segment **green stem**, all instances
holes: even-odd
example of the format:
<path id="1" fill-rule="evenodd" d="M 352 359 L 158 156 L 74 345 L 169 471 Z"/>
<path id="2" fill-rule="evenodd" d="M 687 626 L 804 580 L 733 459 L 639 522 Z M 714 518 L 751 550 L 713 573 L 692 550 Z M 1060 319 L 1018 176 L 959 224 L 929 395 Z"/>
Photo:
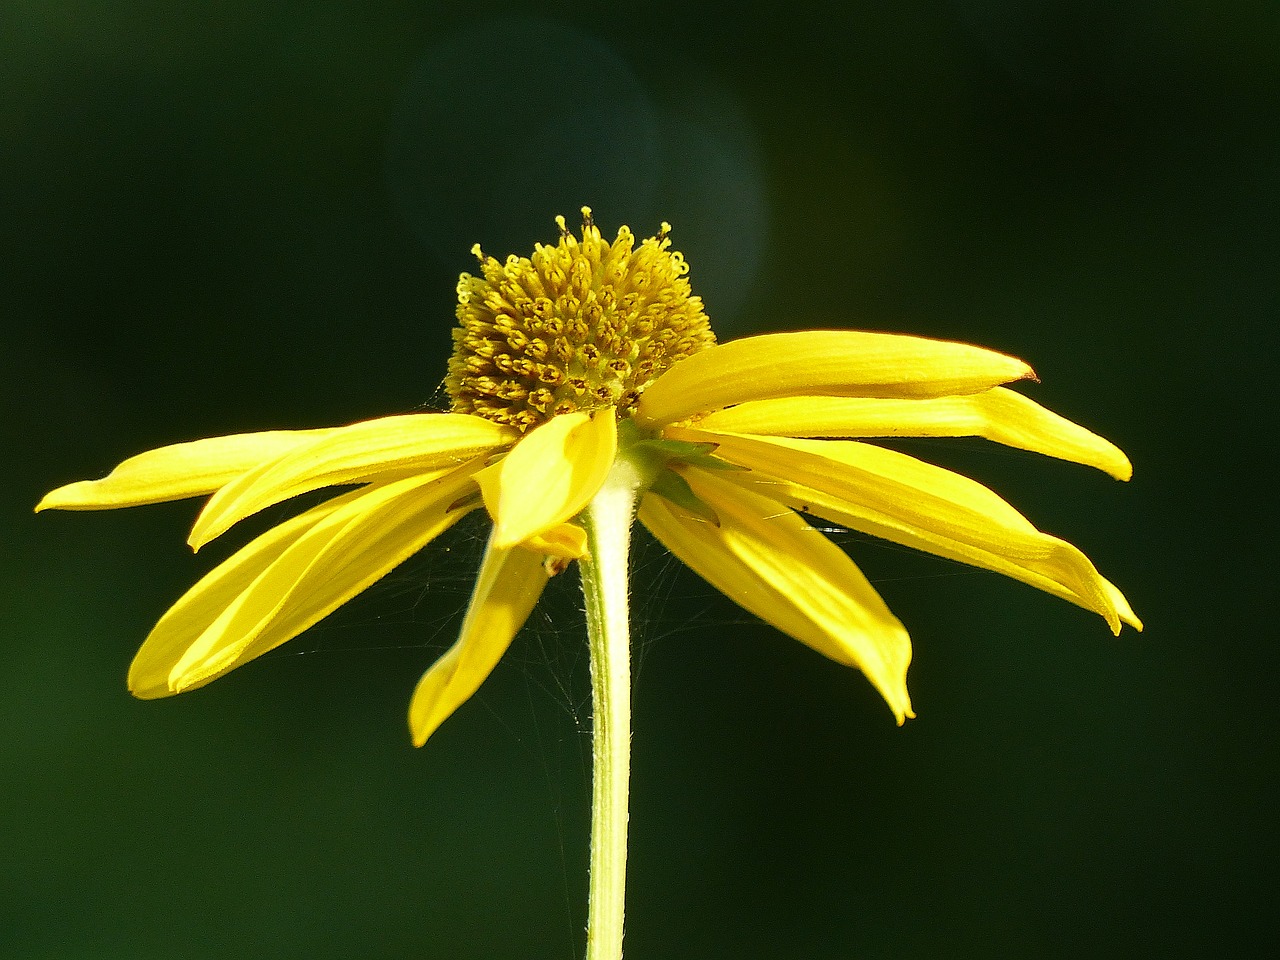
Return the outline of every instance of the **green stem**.
<path id="1" fill-rule="evenodd" d="M 586 608 L 593 695 L 593 788 L 586 960 L 621 960 L 623 932 L 626 868 L 630 750 L 630 664 L 628 607 L 628 549 L 637 485 L 633 471 L 617 469 L 584 512 L 590 555 L 579 562 Z"/>

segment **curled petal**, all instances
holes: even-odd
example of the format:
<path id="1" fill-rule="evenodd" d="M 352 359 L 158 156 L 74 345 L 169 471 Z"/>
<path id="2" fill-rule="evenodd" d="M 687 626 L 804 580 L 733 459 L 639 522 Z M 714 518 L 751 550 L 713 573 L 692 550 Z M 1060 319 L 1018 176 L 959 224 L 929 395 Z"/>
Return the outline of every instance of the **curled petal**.
<path id="1" fill-rule="evenodd" d="M 154 697 L 196 688 L 291 639 L 371 585 L 454 523 L 463 512 L 448 509 L 471 478 L 465 470 L 434 480 L 412 477 L 354 491 L 311 510 L 254 541 L 197 584 L 159 622 L 138 653 L 130 672 L 130 688 L 141 697 Z"/>
<path id="2" fill-rule="evenodd" d="M 573 523 L 562 523 L 543 533 L 535 535 L 519 543 L 522 549 L 533 551 L 541 556 L 554 557 L 565 560 L 580 559 L 588 555 L 588 540 L 586 532 L 581 526 Z"/>
<path id="3" fill-rule="evenodd" d="M 533 609 L 548 579 L 541 555 L 527 549 L 504 549 L 495 547 L 491 537 L 458 641 L 428 669 L 417 685 L 409 709 L 409 726 L 415 746 L 422 746 L 440 724 L 474 693 L 494 668 Z"/>
<path id="4" fill-rule="evenodd" d="M 789 495 L 819 514 L 860 531 L 976 565 L 1007 572 L 1018 568 L 1036 575 L 1018 578 L 1038 586 L 1037 577 L 1057 583 L 1089 609 L 1104 617 L 1115 633 L 1119 631 L 1121 619 L 1113 595 L 1086 556 L 1070 544 L 1041 532 L 997 494 L 973 480 L 898 452 L 856 441 L 827 441 L 762 438 L 671 428 L 686 439 L 712 439 L 719 443 L 717 455 L 754 470 L 754 474 L 730 474 L 730 479 L 759 490 L 758 482 L 781 484 L 775 495 L 785 502 Z M 803 490 L 783 488 L 789 483 Z"/>
<path id="5" fill-rule="evenodd" d="M 486 506 L 495 523 L 494 544 L 504 550 L 546 532 L 577 515 L 597 492 L 612 466 L 617 447 L 616 416 L 611 406 L 592 413 L 580 412 L 559 415 L 529 431 L 503 460 L 477 475 Z"/>
<path id="6" fill-rule="evenodd" d="M 787 634 L 840 663 L 860 668 L 885 699 L 900 723 L 912 714 L 905 678 L 912 653 L 908 634 L 850 558 L 789 508 L 702 470 L 684 469 L 684 475 L 694 493 L 715 510 L 720 525 L 712 525 L 674 507 L 666 499 L 650 494 L 643 498 L 638 518 L 674 555 L 736 603 Z"/>
<path id="7" fill-rule="evenodd" d="M 244 518 L 274 504 L 306 492 L 333 485 L 364 482 L 410 475 L 442 474 L 471 459 L 488 454 L 512 442 L 515 432 L 483 418 L 460 414 L 418 414 L 380 418 L 328 431 L 315 441 L 247 473 L 217 492 L 197 519 L 188 542 L 198 549 Z"/>
<path id="8" fill-rule="evenodd" d="M 1007 382 L 1034 377 L 1034 371 L 1021 360 L 971 345 L 903 335 L 857 331 L 820 330 L 755 336 L 710 347 L 675 364 L 643 392 L 634 417 L 641 426 L 650 429 L 746 401 L 770 398 L 812 395 L 911 398 L 976 393 Z"/>
<path id="9" fill-rule="evenodd" d="M 1132 465 L 1121 450 L 1105 439 L 1007 388 L 997 387 L 981 393 L 925 399 L 897 399 L 806 396 L 753 401 L 709 414 L 697 422 L 697 427 L 734 433 L 800 437 L 941 437 L 980 436 L 998 443 L 1101 469 L 1121 481 L 1132 478 Z"/>
<path id="10" fill-rule="evenodd" d="M 207 495 L 262 464 L 276 459 L 328 433 L 326 429 L 292 431 L 269 431 L 203 439 L 156 448 L 123 461 L 106 478 L 69 484 L 48 493 L 35 508 L 37 512 L 47 509 L 84 510 L 121 508 Z"/>

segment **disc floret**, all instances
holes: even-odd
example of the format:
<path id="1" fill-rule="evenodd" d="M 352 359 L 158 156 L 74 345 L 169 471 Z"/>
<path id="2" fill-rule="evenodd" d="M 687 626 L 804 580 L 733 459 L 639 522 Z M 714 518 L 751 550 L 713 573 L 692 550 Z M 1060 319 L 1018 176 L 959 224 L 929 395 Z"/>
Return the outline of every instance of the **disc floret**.
<path id="1" fill-rule="evenodd" d="M 555 218 L 562 236 L 556 245 L 537 244 L 532 257 L 509 256 L 504 263 L 482 253 L 478 244 L 472 250 L 480 262 L 480 276 L 463 273 L 458 284 L 458 327 L 453 331 L 454 349 L 445 383 L 454 412 L 474 414 L 524 431 L 557 415 L 614 406 L 623 418 L 646 387 L 675 363 L 716 343 L 700 298 L 692 294 L 683 255 L 670 249 L 669 224 L 663 223 L 657 235 L 638 244 L 629 228 L 622 225 L 612 243 L 604 241 L 588 207 L 584 207 L 581 240 L 567 230 L 564 217 Z"/>

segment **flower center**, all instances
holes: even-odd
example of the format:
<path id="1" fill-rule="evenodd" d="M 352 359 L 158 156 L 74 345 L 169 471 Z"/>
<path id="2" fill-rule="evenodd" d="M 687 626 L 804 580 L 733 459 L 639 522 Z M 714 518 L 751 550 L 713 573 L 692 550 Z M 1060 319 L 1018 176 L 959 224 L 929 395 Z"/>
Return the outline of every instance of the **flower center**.
<path id="1" fill-rule="evenodd" d="M 453 332 L 455 347 L 445 382 L 454 412 L 469 413 L 525 430 L 560 414 L 615 406 L 621 418 L 635 403 L 645 388 L 676 362 L 716 343 L 700 298 L 691 294 L 687 263 L 679 252 L 669 250 L 669 225 L 663 223 L 657 236 L 643 241 L 637 250 L 630 228 L 621 226 L 613 243 L 604 242 L 588 207 L 584 207 L 581 241 L 566 229 L 564 217 L 555 218 L 562 236 L 556 246 L 537 244 L 531 259 L 510 255 L 504 264 L 484 255 L 476 244 L 482 277 L 463 273 L 458 284 L 458 326 Z"/>

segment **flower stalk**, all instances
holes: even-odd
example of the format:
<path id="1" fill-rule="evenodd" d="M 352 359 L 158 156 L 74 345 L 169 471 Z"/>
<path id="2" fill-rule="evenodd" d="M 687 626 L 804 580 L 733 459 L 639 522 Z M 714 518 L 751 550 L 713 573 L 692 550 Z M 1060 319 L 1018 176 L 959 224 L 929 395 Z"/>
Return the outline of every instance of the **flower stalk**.
<path id="1" fill-rule="evenodd" d="M 640 479 L 629 460 L 620 457 L 606 482 L 583 513 L 590 555 L 579 560 L 588 631 L 593 701 L 593 764 L 587 960 L 621 960 L 624 918 L 627 844 L 630 753 L 630 656 L 628 600 L 628 558 L 630 534 Z"/>

